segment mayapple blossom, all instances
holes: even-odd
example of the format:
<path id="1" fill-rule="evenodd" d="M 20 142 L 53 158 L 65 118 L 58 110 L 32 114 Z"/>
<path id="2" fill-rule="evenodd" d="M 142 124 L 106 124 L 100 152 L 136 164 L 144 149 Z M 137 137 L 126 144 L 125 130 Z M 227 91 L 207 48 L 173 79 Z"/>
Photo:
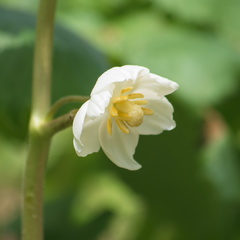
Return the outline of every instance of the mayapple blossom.
<path id="1" fill-rule="evenodd" d="M 173 108 L 171 104 L 164 96 L 171 93 L 178 89 L 178 84 L 167 79 L 151 73 L 148 68 L 137 66 L 127 65 L 120 67 L 115 67 L 110 69 L 101 75 L 92 90 L 90 100 L 84 103 L 75 116 L 73 124 L 74 147 L 78 156 L 86 156 L 91 153 L 99 151 L 101 147 L 110 160 L 120 167 L 132 170 L 137 170 L 142 166 L 134 160 L 133 156 L 139 139 L 139 135 L 154 134 L 158 134 L 165 130 L 170 130 L 175 127 L 175 123 L 173 119 Z"/>

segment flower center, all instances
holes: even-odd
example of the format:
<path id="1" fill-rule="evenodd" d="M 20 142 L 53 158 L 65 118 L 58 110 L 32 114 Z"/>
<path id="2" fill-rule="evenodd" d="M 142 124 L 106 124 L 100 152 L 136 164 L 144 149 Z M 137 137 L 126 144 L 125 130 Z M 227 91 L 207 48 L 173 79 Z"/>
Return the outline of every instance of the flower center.
<path id="1" fill-rule="evenodd" d="M 110 108 L 110 112 L 107 124 L 107 128 L 109 135 L 112 135 L 112 119 L 116 119 L 115 120 L 118 126 L 121 131 L 127 134 L 129 133 L 129 129 L 128 126 L 133 127 L 137 127 L 141 125 L 143 121 L 143 116 L 146 115 L 151 115 L 153 114 L 153 110 L 147 108 L 141 107 L 141 105 L 145 105 L 149 102 L 148 101 L 143 99 L 144 95 L 140 93 L 132 93 L 127 95 L 123 95 L 126 93 L 132 90 L 133 88 L 134 87 L 130 87 L 122 89 L 120 96 L 118 97 L 113 98 L 111 107 Z M 140 99 L 141 100 L 137 100 L 135 99 Z"/>

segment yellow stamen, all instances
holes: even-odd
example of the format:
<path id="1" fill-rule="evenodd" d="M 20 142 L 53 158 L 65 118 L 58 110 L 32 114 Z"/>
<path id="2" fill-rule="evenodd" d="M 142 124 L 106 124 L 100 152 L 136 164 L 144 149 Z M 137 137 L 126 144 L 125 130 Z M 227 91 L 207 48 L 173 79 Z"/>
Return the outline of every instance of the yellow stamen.
<path id="1" fill-rule="evenodd" d="M 141 125 L 144 119 L 144 115 L 151 115 L 155 112 L 148 108 L 140 107 L 148 104 L 148 101 L 144 99 L 134 100 L 140 98 L 144 98 L 144 95 L 140 93 L 131 93 L 127 95 L 121 95 L 123 94 L 132 91 L 133 87 L 128 87 L 121 90 L 121 93 L 119 97 L 116 97 L 112 99 L 112 104 L 109 111 L 109 117 L 107 121 L 107 130 L 109 135 L 112 135 L 112 118 L 114 118 L 116 122 L 117 125 L 122 132 L 128 134 L 130 130 L 128 126 L 133 127 L 137 127 Z"/>
<path id="2" fill-rule="evenodd" d="M 144 95 L 140 93 L 133 93 L 128 95 L 128 99 L 133 99 L 140 98 L 144 98 Z"/>
<path id="3" fill-rule="evenodd" d="M 117 97 L 113 100 L 113 103 L 120 103 L 125 101 L 128 100 L 128 94 L 127 96 L 123 96 Z"/>
<path id="4" fill-rule="evenodd" d="M 143 108 L 142 106 L 142 110 L 145 116 L 146 115 L 151 115 L 155 112 L 154 111 L 148 108 Z"/>
<path id="5" fill-rule="evenodd" d="M 121 95 L 132 90 L 134 88 L 132 87 L 128 87 L 123 89 L 122 88 Z"/>
<path id="6" fill-rule="evenodd" d="M 123 121 L 118 119 L 117 117 L 116 119 L 115 119 L 117 124 L 121 131 L 127 134 L 129 133 L 129 130 L 126 125 Z"/>
<path id="7" fill-rule="evenodd" d="M 131 120 L 132 117 L 128 114 L 126 113 L 118 112 L 118 117 L 117 118 L 121 120 L 127 121 Z"/>
<path id="8" fill-rule="evenodd" d="M 114 107 L 116 106 L 112 106 L 110 110 L 110 114 L 113 118 L 114 117 L 118 116 L 118 112 L 116 108 Z"/>
<path id="9" fill-rule="evenodd" d="M 112 119 L 110 116 L 107 121 L 107 130 L 109 135 L 112 135 Z"/>
<path id="10" fill-rule="evenodd" d="M 130 116 L 129 118 L 125 117 L 121 117 L 119 116 L 116 118 L 125 122 L 126 122 L 131 120 Z"/>
<path id="11" fill-rule="evenodd" d="M 127 118 L 131 118 L 131 116 L 129 114 L 121 112 L 118 112 L 118 116 L 120 117 Z"/>
<path id="12" fill-rule="evenodd" d="M 132 101 L 132 102 L 138 105 L 145 105 L 149 102 L 146 100 L 136 100 Z"/>

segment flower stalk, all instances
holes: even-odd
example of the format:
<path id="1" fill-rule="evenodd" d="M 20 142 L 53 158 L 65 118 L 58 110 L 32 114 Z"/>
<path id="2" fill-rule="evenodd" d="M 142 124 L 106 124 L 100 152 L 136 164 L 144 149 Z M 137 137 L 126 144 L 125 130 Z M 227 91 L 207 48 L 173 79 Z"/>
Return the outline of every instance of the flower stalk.
<path id="1" fill-rule="evenodd" d="M 61 116 L 46 123 L 43 127 L 43 132 L 49 136 L 53 136 L 54 134 L 71 126 L 72 126 L 73 121 L 76 114 L 78 110 L 79 109 L 74 109 L 76 110 L 73 110 L 68 113 Z"/>
<path id="2" fill-rule="evenodd" d="M 67 96 L 60 99 L 54 103 L 50 109 L 47 114 L 47 119 L 52 119 L 53 117 L 60 108 L 61 107 L 66 104 L 69 103 L 76 103 L 80 102 L 81 103 L 86 101 L 89 100 L 89 97 L 85 96 L 78 96 L 72 95 L 74 96 Z"/>

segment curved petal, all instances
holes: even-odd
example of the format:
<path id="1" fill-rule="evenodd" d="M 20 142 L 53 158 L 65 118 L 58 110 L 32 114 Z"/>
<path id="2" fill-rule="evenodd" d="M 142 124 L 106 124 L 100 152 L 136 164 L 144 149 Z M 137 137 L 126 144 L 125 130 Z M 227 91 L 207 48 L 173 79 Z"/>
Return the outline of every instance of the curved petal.
<path id="1" fill-rule="evenodd" d="M 109 159 L 118 166 L 122 168 L 125 168 L 129 170 L 136 170 L 142 167 L 141 166 L 141 165 L 134 160 L 133 156 L 135 152 L 135 149 L 137 145 L 139 137 L 137 130 L 138 129 L 132 128 L 129 134 L 126 134 L 121 131 L 117 126 L 115 122 L 113 120 L 113 134 L 110 136 L 107 131 L 107 125 L 106 121 L 107 119 L 106 117 L 104 122 L 103 120 L 102 123 L 100 127 L 99 136 L 100 142 L 103 150 Z"/>
<path id="2" fill-rule="evenodd" d="M 152 73 L 150 73 L 151 78 L 155 80 L 160 86 L 161 84 L 161 87 L 162 91 L 161 91 L 163 95 L 167 95 L 173 92 L 179 88 L 179 85 L 175 82 L 168 79 Z"/>
<path id="3" fill-rule="evenodd" d="M 144 116 L 144 118 L 143 122 L 138 128 L 139 134 L 145 135 L 148 134 L 153 134 L 153 135 L 161 133 L 164 130 L 169 130 L 174 129 L 176 125 L 174 120 L 173 119 L 173 108 L 170 102 L 164 97 L 163 98 L 156 100 L 151 100 L 146 107 L 152 109 L 154 112 L 154 114 L 149 116 Z"/>
<path id="4" fill-rule="evenodd" d="M 149 69 L 145 67 L 134 65 L 126 65 L 121 67 L 122 69 L 123 70 L 129 73 L 129 74 L 134 81 L 138 79 L 139 78 L 140 78 L 145 75 L 149 75 L 150 73 Z"/>
<path id="5" fill-rule="evenodd" d="M 148 69 L 144 67 L 133 65 L 124 65 L 126 66 L 118 67 L 114 67 L 108 70 L 101 75 L 98 79 L 91 93 L 91 95 L 96 94 L 102 91 L 107 90 L 111 93 L 114 89 L 115 85 L 113 84 L 126 82 L 131 80 L 134 84 L 141 75 L 149 75 L 149 69 Z M 125 87 L 127 86 L 122 86 Z"/>
<path id="6" fill-rule="evenodd" d="M 82 132 L 84 121 L 86 116 L 89 103 L 89 100 L 85 102 L 78 111 L 74 118 L 73 123 L 73 134 L 76 139 L 80 139 L 80 136 Z"/>
<path id="7" fill-rule="evenodd" d="M 95 118 L 99 116 L 105 112 L 106 108 L 109 104 L 112 96 L 108 91 L 104 91 L 97 94 L 92 95 L 89 101 L 87 112 L 87 115 L 91 118 Z"/>
<path id="8" fill-rule="evenodd" d="M 102 74 L 98 79 L 91 93 L 91 96 L 100 92 L 108 90 L 110 92 L 112 92 L 114 88 L 113 82 L 114 83 L 115 83 L 127 81 L 131 79 L 131 77 L 129 73 L 120 67 L 113 67 Z"/>
<path id="9" fill-rule="evenodd" d="M 92 119 L 86 115 L 89 108 L 89 101 L 86 101 L 88 102 L 84 103 L 77 113 L 74 119 L 73 123 L 74 145 L 75 150 L 78 156 L 85 156 L 94 152 L 98 152 L 100 148 L 100 144 L 98 136 L 99 129 L 101 122 L 102 118 L 102 114 L 94 119 Z"/>
<path id="10" fill-rule="evenodd" d="M 144 94 L 145 98 L 148 99 L 155 99 L 159 97 L 159 96 L 162 97 L 169 94 L 173 92 L 178 89 L 178 84 L 170 80 L 151 73 L 149 74 L 144 74 L 140 77 L 138 78 L 136 83 L 136 87 L 134 90 L 135 92 L 139 92 L 143 94 Z"/>

